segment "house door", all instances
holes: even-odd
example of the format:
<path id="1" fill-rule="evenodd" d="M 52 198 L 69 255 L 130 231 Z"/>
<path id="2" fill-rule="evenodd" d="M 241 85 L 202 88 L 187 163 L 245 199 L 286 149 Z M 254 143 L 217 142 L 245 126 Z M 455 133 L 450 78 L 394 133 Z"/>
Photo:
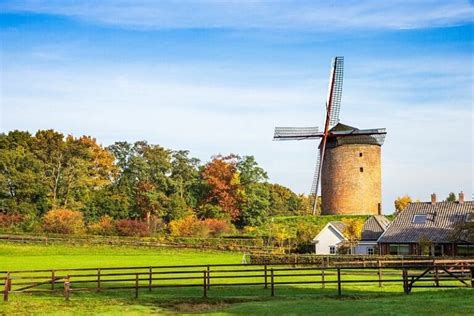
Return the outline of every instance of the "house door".
<path id="1" fill-rule="evenodd" d="M 437 256 L 443 256 L 444 254 L 444 246 L 441 244 L 436 244 L 434 248 L 434 255 Z"/>

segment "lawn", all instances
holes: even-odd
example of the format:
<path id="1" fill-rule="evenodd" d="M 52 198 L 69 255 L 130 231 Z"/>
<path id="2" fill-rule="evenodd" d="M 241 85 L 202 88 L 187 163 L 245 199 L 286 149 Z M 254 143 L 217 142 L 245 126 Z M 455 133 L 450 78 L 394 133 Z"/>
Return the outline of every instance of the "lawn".
<path id="1" fill-rule="evenodd" d="M 394 283 L 380 288 L 375 285 L 343 284 L 343 297 L 337 297 L 335 285 L 329 285 L 324 289 L 314 285 L 286 286 L 280 285 L 276 287 L 276 297 L 270 297 L 270 291 L 259 287 L 217 287 L 211 288 L 207 299 L 202 298 L 202 288 L 177 288 L 142 290 L 138 299 L 134 299 L 132 290 L 114 291 L 106 291 L 99 293 L 73 293 L 70 301 L 65 301 L 59 292 L 54 294 L 11 294 L 9 303 L 0 302 L 0 315 L 28 314 L 77 315 L 97 314 L 102 315 L 144 315 L 170 313 L 206 313 L 227 315 L 236 314 L 324 314 L 345 315 L 349 314 L 384 315 L 474 315 L 473 289 L 452 289 L 448 290 L 416 289 L 409 295 L 403 294 L 402 284 Z M 43 245 L 0 243 L 0 271 L 25 269 L 136 266 L 190 264 L 241 263 L 242 253 L 176 249 L 136 248 L 100 246 Z"/>

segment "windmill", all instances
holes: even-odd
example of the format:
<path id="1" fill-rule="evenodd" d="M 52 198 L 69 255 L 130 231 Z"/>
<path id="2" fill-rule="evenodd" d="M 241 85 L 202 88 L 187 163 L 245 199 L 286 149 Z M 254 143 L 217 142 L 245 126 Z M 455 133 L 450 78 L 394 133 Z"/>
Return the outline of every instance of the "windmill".
<path id="1" fill-rule="evenodd" d="M 362 130 L 339 123 L 339 117 L 342 93 L 344 57 L 335 57 L 332 62 L 329 81 L 324 130 L 320 132 L 318 127 L 276 127 L 273 140 L 295 140 L 316 139 L 320 140 L 316 164 L 311 191 L 313 215 L 316 215 L 317 198 L 318 190 L 321 182 L 322 214 L 381 214 L 381 173 L 380 150 L 385 138 L 386 132 L 384 128 Z M 365 166 L 366 171 L 363 175 Z"/>

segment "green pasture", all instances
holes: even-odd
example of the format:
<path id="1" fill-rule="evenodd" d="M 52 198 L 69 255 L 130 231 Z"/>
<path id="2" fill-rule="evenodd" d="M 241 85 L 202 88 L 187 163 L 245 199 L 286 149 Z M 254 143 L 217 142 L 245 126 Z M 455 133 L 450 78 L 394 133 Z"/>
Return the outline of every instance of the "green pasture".
<path id="1" fill-rule="evenodd" d="M 139 299 L 134 299 L 134 289 L 116 291 L 88 292 L 73 292 L 69 301 L 65 301 L 60 292 L 53 293 L 11 294 L 9 302 L 0 302 L 0 315 L 36 315 L 41 314 L 60 315 L 144 315 L 178 313 L 206 313 L 228 315 L 234 314 L 285 315 L 329 314 L 340 315 L 355 314 L 378 315 L 474 315 L 473 289 L 414 289 L 410 295 L 403 294 L 401 282 L 387 283 L 381 288 L 375 283 L 365 284 L 357 283 L 343 284 L 342 297 L 337 296 L 336 284 L 327 284 L 324 289 L 319 285 L 276 285 L 274 298 L 270 295 L 271 291 L 260 286 L 230 287 L 214 286 L 219 283 L 233 281 L 216 279 L 212 282 L 207 298 L 203 298 L 203 288 L 200 286 L 192 288 L 169 288 L 139 289 Z M 20 244 L 1 242 L 0 247 L 0 271 L 31 269 L 144 266 L 241 263 L 242 253 L 192 250 L 182 249 L 133 248 L 110 246 L 91 246 Z M 377 281 L 377 276 L 372 269 L 371 275 L 354 276 L 343 273 L 342 278 L 352 280 L 369 278 Z M 399 271 L 386 271 L 384 278 L 400 279 Z M 259 282 L 263 279 L 260 275 L 246 279 L 249 282 Z M 336 280 L 335 274 L 333 270 L 326 275 L 326 280 Z M 295 277 L 290 280 L 303 280 L 309 277 Z M 253 272 L 242 272 L 241 275 L 251 275 Z M 147 285 L 146 279 L 139 284 Z M 321 280 L 315 276 L 313 280 Z M 201 284 L 199 279 L 194 282 Z"/>

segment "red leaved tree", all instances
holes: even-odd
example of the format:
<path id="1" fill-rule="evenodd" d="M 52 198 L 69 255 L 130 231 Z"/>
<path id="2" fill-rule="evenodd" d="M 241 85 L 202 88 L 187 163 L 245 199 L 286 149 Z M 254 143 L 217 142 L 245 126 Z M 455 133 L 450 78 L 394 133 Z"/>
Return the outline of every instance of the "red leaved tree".
<path id="1" fill-rule="evenodd" d="M 215 156 L 209 163 L 205 165 L 202 174 L 203 179 L 207 185 L 208 188 L 205 200 L 206 204 L 218 205 L 224 213 L 221 215 L 226 215 L 235 221 L 240 215 L 240 202 L 242 194 L 239 176 L 237 169 L 237 164 L 239 157 L 235 155 L 230 155 L 228 156 Z"/>

